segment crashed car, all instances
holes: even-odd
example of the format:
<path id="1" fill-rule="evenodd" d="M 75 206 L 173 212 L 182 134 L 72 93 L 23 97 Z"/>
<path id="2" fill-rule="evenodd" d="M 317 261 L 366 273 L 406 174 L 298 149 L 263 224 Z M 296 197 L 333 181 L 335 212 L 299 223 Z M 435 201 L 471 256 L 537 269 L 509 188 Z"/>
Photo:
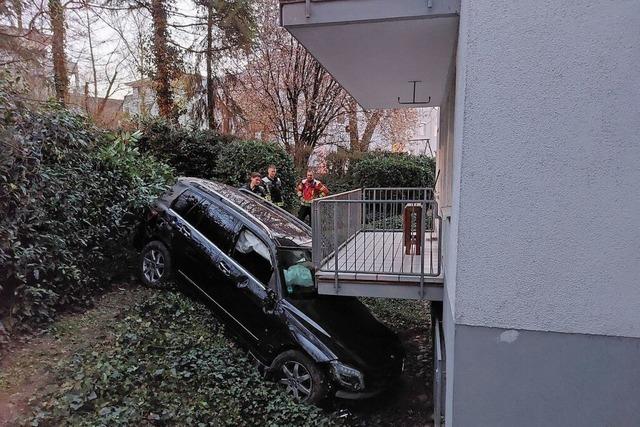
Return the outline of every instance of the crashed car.
<path id="1" fill-rule="evenodd" d="M 318 295 L 314 280 L 314 271 L 311 256 L 311 228 L 288 212 L 250 193 L 218 183 L 194 178 L 180 178 L 174 186 L 150 206 L 134 240 L 141 252 L 139 268 L 142 280 L 149 286 L 158 286 L 174 278 L 188 292 L 204 301 L 257 360 L 267 376 L 282 384 L 297 401 L 318 403 L 331 396 L 350 399 L 365 398 L 379 393 L 389 386 L 403 371 L 404 353 L 397 335 L 377 320 L 356 297 Z"/>

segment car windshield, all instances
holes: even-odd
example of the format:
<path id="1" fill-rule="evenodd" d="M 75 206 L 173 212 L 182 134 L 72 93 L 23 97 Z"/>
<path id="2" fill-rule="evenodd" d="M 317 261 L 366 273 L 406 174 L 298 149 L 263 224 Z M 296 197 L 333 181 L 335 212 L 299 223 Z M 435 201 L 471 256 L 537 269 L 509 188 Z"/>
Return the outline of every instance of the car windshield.
<path id="1" fill-rule="evenodd" d="M 279 249 L 279 264 L 283 278 L 284 288 L 283 290 L 287 297 L 298 298 L 310 297 L 316 295 L 316 291 L 314 279 L 314 271 L 311 259 L 311 251 L 308 249 Z"/>

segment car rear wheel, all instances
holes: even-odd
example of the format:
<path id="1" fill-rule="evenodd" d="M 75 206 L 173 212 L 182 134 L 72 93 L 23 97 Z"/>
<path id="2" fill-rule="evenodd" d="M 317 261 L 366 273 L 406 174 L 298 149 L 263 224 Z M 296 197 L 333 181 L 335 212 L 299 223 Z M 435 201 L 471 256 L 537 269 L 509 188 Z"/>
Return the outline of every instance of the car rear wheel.
<path id="1" fill-rule="evenodd" d="M 272 365 L 271 371 L 275 379 L 296 401 L 314 404 L 318 404 L 327 397 L 328 389 L 328 383 L 325 373 L 311 360 L 299 351 L 291 350 L 283 353 L 276 357 Z"/>
<path id="2" fill-rule="evenodd" d="M 151 241 L 142 250 L 140 258 L 140 275 L 142 280 L 145 285 L 153 287 L 160 287 L 166 284 L 170 279 L 172 268 L 172 260 L 169 252 L 166 246 L 162 243 L 158 241 Z"/>

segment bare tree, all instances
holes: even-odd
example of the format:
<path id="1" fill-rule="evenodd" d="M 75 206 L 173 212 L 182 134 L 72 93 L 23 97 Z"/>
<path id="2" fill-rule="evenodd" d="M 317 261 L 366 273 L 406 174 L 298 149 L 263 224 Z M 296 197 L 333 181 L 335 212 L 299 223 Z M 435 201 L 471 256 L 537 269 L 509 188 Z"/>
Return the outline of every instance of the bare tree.
<path id="1" fill-rule="evenodd" d="M 355 152 L 364 152 L 368 151 L 374 133 L 384 115 L 384 110 L 361 110 L 355 100 L 350 96 L 345 104 L 345 110 L 348 120 L 347 131 L 349 135 L 350 149 Z M 364 131 L 359 133 L 361 117 L 364 124 Z"/>
<path id="2" fill-rule="evenodd" d="M 274 7 L 264 6 L 262 13 L 264 19 L 260 24 L 256 47 L 248 57 L 246 70 L 241 77 L 245 89 L 254 94 L 250 99 L 245 99 L 245 103 L 251 103 L 264 113 L 274 134 L 294 157 L 295 165 L 299 168 L 306 167 L 309 157 L 320 141 L 330 123 L 342 113 L 346 93 L 340 86 L 306 50 L 287 33 L 276 25 Z"/>
<path id="3" fill-rule="evenodd" d="M 385 110 L 382 120 L 380 121 L 378 131 L 383 139 L 391 143 L 392 151 L 403 151 L 413 132 L 415 131 L 419 121 L 418 113 L 417 109 L 411 108 L 404 108 L 402 109 Z"/>
<path id="4" fill-rule="evenodd" d="M 169 31 L 169 15 L 172 5 L 170 0 L 108 0 L 107 4 L 100 7 L 110 10 L 126 10 L 131 11 L 146 10 L 151 17 L 152 27 L 151 50 L 153 59 L 152 76 L 160 116 L 173 121 L 178 118 L 174 106 L 172 80 L 178 75 L 182 68 L 181 53 L 172 42 Z"/>

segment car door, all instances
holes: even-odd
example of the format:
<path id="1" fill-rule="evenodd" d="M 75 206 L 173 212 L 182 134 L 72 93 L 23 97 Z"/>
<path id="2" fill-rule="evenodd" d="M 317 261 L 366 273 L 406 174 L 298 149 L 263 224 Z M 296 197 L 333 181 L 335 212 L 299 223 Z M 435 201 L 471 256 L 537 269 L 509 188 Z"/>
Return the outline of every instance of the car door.
<path id="1" fill-rule="evenodd" d="M 196 274 L 198 270 L 198 245 L 202 244 L 197 238 L 197 234 L 194 233 L 203 216 L 203 209 L 206 209 L 206 199 L 190 190 L 186 190 L 173 202 L 168 211 L 168 220 L 171 231 L 170 233 L 171 247 L 175 272 L 178 276 L 182 276 L 197 282 L 196 278 Z"/>
<path id="2" fill-rule="evenodd" d="M 274 341 L 270 338 L 279 333 L 284 326 L 273 312 L 273 301 L 269 304 L 268 299 L 275 299 L 275 292 L 270 292 L 269 289 L 274 289 L 277 277 L 275 260 L 267 244 L 248 228 L 242 228 L 237 234 L 231 254 L 230 262 L 233 274 L 240 278 L 228 292 L 227 296 L 231 312 L 238 318 L 253 335 L 253 339 L 260 342 L 263 356 L 268 356 L 274 349 Z"/>
<path id="3" fill-rule="evenodd" d="M 229 256 L 241 226 L 236 214 L 219 201 L 211 198 L 198 205 L 195 210 L 201 217 L 192 233 L 196 249 L 196 259 L 192 262 L 200 267 L 192 275 L 192 283 L 200 292 L 207 303 L 225 319 L 228 326 L 235 331 L 251 346 L 260 343 L 263 330 L 254 316 L 264 315 L 261 302 L 267 297 L 266 289 L 258 285 L 242 267 Z M 249 312 L 243 303 L 248 294 L 255 302 Z"/>
<path id="4" fill-rule="evenodd" d="M 212 198 L 195 192 L 185 192 L 182 202 L 179 197 L 172 207 L 173 212 L 174 256 L 177 276 L 185 281 L 187 290 L 222 314 L 225 319 L 230 321 L 234 320 L 225 309 L 222 300 L 221 290 L 231 279 L 228 274 L 223 274 L 225 265 L 224 260 L 232 245 L 233 239 L 239 224 L 233 215 L 221 208 Z"/>

